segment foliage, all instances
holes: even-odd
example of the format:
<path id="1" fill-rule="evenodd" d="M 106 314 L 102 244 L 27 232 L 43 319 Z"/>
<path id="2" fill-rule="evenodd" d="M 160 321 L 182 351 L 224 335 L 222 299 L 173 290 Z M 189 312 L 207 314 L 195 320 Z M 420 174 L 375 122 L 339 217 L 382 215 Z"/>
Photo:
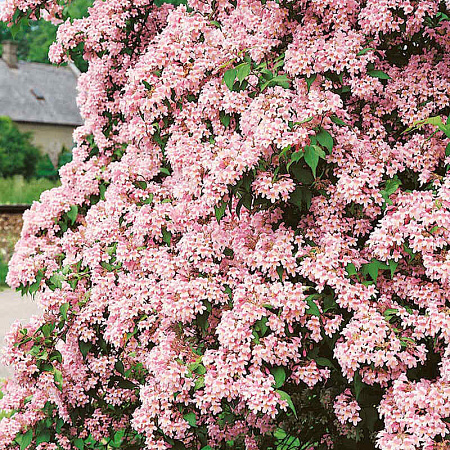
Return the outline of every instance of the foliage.
<path id="1" fill-rule="evenodd" d="M 37 178 L 45 178 L 55 180 L 58 178 L 58 174 L 57 170 L 54 166 L 48 155 L 42 155 L 36 166 L 36 170 L 35 172 Z"/>
<path id="2" fill-rule="evenodd" d="M 58 162 L 57 164 L 59 169 L 66 164 L 67 164 L 72 161 L 73 156 L 71 151 L 69 150 L 64 146 L 63 147 L 59 155 L 58 156 Z"/>
<path id="3" fill-rule="evenodd" d="M 3 261 L 1 255 L 0 256 L 0 289 L 7 286 L 6 282 L 6 278 L 8 270 L 8 265 L 4 262 Z M 0 419 L 1 417 L 1 410 L 0 412 Z"/>
<path id="4" fill-rule="evenodd" d="M 16 176 L 9 178 L 0 178 L 0 204 L 30 204 L 34 201 L 39 200 L 41 193 L 59 185 L 58 182 L 46 179 L 25 179 L 21 176 Z"/>
<path id="5" fill-rule="evenodd" d="M 214 1 L 189 0 L 187 7 L 125 0 L 96 0 L 88 18 L 60 25 L 57 42 L 49 49 L 52 61 L 59 64 L 82 51 L 89 62 L 89 72 L 79 79 L 80 105 L 87 124 L 77 131 L 73 161 L 61 168 L 61 186 L 42 195 L 25 217 L 24 231 L 8 273 L 8 284 L 36 297 L 46 314 L 24 326 L 17 324 L 10 330 L 5 358 L 15 369 L 17 379 L 7 384 L 1 409 L 20 408 L 11 419 L 0 421 L 0 448 L 71 449 L 278 449 L 432 449 L 449 447 L 450 385 L 450 256 L 450 143 L 449 14 L 447 1 L 359 1 L 345 2 L 232 0 Z M 13 22 L 38 17 L 43 9 L 59 20 L 67 17 L 63 2 L 52 0 L 6 0 L 5 17 Z"/>
<path id="6" fill-rule="evenodd" d="M 7 117 L 0 117 L 0 177 L 9 178 L 18 175 L 22 176 L 29 180 L 33 177 L 44 178 L 55 181 L 58 179 L 58 170 L 65 164 L 71 161 L 72 155 L 70 151 L 63 147 L 58 157 L 58 166 L 56 169 L 47 154 L 41 155 L 40 150 L 32 144 L 31 139 L 32 135 L 28 132 L 21 132 L 16 125 Z M 13 182 L 7 181 L 0 194 L 0 202 L 11 203 L 17 202 L 17 197 L 24 198 L 29 198 L 33 201 L 38 199 L 41 192 L 53 186 L 53 183 L 42 183 L 43 189 L 39 190 L 39 185 L 32 181 L 28 184 L 19 178 Z M 21 192 L 22 187 L 26 190 Z M 13 196 L 8 198 L 9 193 Z M 35 192 L 31 190 L 37 188 Z"/>
<path id="7" fill-rule="evenodd" d="M 22 22 L 19 28 L 11 30 L 5 22 L 0 22 L 0 56 L 2 52 L 1 41 L 15 39 L 18 43 L 18 58 L 25 61 L 44 63 L 50 63 L 48 56 L 48 51 L 51 44 L 55 41 L 57 26 L 47 21 L 42 19 L 26 22 Z M 87 15 L 88 8 L 92 5 L 92 0 L 73 0 L 67 7 L 67 13 L 70 18 L 74 19 L 81 18 Z M 75 57 L 74 61 L 78 68 L 83 72 L 87 70 L 86 62 L 80 57 Z"/>
<path id="8" fill-rule="evenodd" d="M 36 165 L 41 156 L 39 150 L 31 142 L 31 133 L 25 132 L 20 132 L 16 125 L 7 117 L 0 117 L 0 177 L 10 177 L 16 175 L 21 175 L 28 179 L 34 174 Z"/>
<path id="9" fill-rule="evenodd" d="M 64 165 L 68 163 L 72 160 L 72 153 L 63 146 L 62 150 L 58 156 L 57 167 L 54 166 L 50 158 L 47 154 L 42 155 L 38 162 L 36 166 L 35 174 L 37 178 L 46 178 L 50 180 L 56 181 L 59 177 L 58 172 L 60 168 Z"/>
<path id="10" fill-rule="evenodd" d="M 5 413 L 4 411 L 0 411 L 0 420 L 1 420 L 6 417 L 10 417 L 11 415 L 11 413 Z M 3 394 L 1 390 L 0 391 L 0 401 L 3 397 Z M 0 383 L 2 383 L 6 380 L 0 379 Z M 1 287 L 1 283 L 0 285 Z"/>

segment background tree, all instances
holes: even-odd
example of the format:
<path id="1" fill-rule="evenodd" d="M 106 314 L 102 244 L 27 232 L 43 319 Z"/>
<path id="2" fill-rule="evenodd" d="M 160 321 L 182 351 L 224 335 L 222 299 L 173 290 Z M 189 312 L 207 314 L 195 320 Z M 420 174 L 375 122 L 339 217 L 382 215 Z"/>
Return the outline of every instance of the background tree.
<path id="1" fill-rule="evenodd" d="M 57 26 L 47 21 L 41 19 L 39 20 L 26 21 L 21 22 L 20 26 L 12 30 L 5 22 L 0 22 L 0 56 L 2 52 L 1 41 L 12 39 L 18 41 L 18 59 L 26 61 L 44 63 L 50 63 L 48 56 L 48 51 L 51 44 L 55 41 L 56 37 Z M 75 19 L 83 17 L 87 15 L 88 8 L 92 5 L 92 0 L 74 0 L 67 5 L 67 13 L 70 18 Z M 86 63 L 81 56 L 74 56 L 74 62 L 81 71 L 86 71 L 87 67 Z"/>
<path id="2" fill-rule="evenodd" d="M 8 117 L 0 117 L 0 177 L 10 177 L 16 175 L 21 175 L 28 179 L 35 175 L 36 166 L 41 157 L 40 151 L 31 142 L 31 133 L 26 133 L 20 132 L 16 125 Z"/>

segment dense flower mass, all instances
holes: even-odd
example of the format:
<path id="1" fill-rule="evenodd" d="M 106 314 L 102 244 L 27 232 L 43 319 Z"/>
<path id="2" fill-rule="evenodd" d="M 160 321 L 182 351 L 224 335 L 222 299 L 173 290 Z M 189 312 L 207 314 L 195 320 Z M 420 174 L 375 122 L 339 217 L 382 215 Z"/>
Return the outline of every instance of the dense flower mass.
<path id="1" fill-rule="evenodd" d="M 74 160 L 61 169 L 62 186 L 45 193 L 25 215 L 25 225 L 7 276 L 11 286 L 35 295 L 45 314 L 11 328 L 3 359 L 15 369 L 16 378 L 5 382 L 0 408 L 15 413 L 0 422 L 0 449 L 135 449 L 242 450 L 378 448 L 382 450 L 444 449 L 450 447 L 450 143 L 450 5 L 448 1 L 386 0 L 188 0 L 186 4 L 163 4 L 149 0 L 95 0 L 87 18 L 69 20 L 62 0 L 6 0 L 2 19 L 14 22 L 43 15 L 59 25 L 58 37 L 49 54 L 54 63 L 63 63 L 82 51 L 90 69 L 80 77 L 78 104 L 86 123 L 75 132 Z"/>

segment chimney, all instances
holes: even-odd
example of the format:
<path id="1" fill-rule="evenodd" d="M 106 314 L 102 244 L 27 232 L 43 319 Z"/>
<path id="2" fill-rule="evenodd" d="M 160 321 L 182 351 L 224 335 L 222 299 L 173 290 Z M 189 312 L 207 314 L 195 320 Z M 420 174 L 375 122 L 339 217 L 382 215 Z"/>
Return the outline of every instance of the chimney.
<path id="1" fill-rule="evenodd" d="M 10 68 L 18 68 L 18 59 L 17 57 L 18 43 L 10 40 L 6 40 L 2 42 L 3 48 L 2 58 L 7 64 Z"/>

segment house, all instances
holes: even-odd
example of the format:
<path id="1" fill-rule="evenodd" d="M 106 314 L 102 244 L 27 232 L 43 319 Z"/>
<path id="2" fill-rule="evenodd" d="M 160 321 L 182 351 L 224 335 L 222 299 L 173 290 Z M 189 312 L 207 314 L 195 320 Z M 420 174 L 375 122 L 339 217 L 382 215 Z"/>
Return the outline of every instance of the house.
<path id="1" fill-rule="evenodd" d="M 0 62 L 0 116 L 9 116 L 18 126 L 21 131 L 33 132 L 33 143 L 41 149 L 43 153 L 47 153 L 55 165 L 59 154 L 63 146 L 70 150 L 73 146 L 73 130 L 82 123 L 76 102 L 76 88 L 79 71 L 74 65 L 63 66 L 59 67 L 47 64 L 19 61 L 17 57 L 17 43 L 10 41 L 2 41 L 3 53 Z"/>

